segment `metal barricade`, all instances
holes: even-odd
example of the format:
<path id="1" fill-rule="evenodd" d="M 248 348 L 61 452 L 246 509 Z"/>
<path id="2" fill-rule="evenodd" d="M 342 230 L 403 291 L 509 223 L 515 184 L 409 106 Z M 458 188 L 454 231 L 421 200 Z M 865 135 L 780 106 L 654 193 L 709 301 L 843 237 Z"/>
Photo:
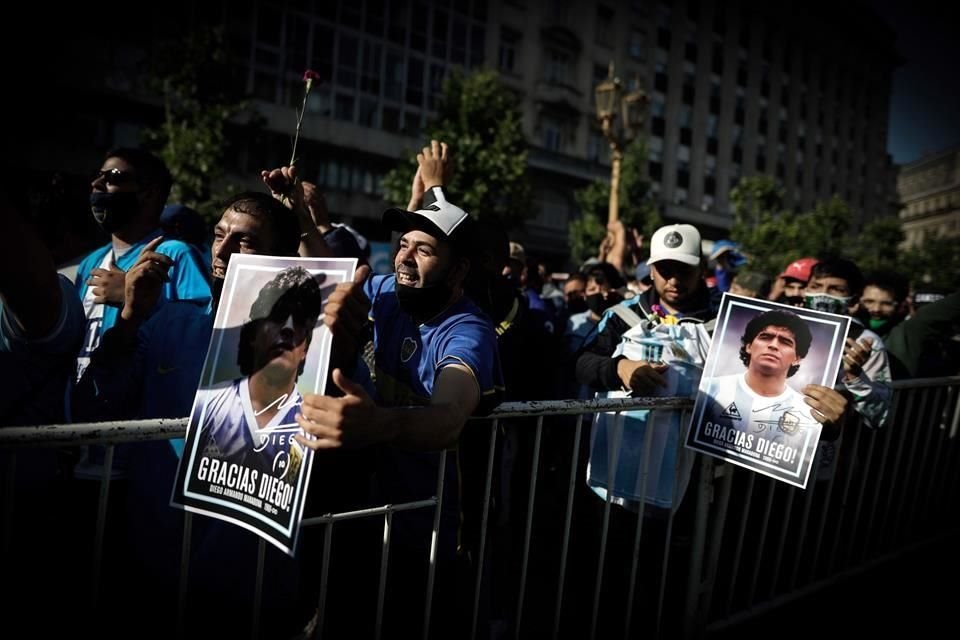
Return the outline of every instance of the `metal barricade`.
<path id="1" fill-rule="evenodd" d="M 399 550 L 395 546 L 397 514 L 433 509 L 419 630 L 404 629 L 403 636 L 439 637 L 453 629 L 457 637 L 631 637 L 640 633 L 663 637 L 696 636 L 734 624 L 877 564 L 919 544 L 956 530 L 957 458 L 960 377 L 896 382 L 891 422 L 883 430 L 870 429 L 855 421 L 845 427 L 835 462 L 814 471 L 804 491 L 705 456 L 698 456 L 692 483 L 679 510 L 627 510 L 598 498 L 584 486 L 584 472 L 589 454 L 589 420 L 598 412 L 685 410 L 693 404 L 689 399 L 674 398 L 506 403 L 488 418 L 469 421 L 461 449 L 441 454 L 436 491 L 414 502 L 373 506 L 305 517 L 303 528 L 322 528 L 321 561 L 309 568 L 319 585 L 315 614 L 303 633 L 317 637 L 336 637 L 328 627 L 330 596 L 338 587 L 328 570 L 339 549 L 333 531 L 347 522 L 382 518 L 377 585 L 366 627 L 376 639 L 395 632 L 388 604 L 407 578 L 387 571 Z M 5 460 L 3 499 L 3 560 L 20 552 L 12 541 L 23 538 L 17 503 L 17 453 L 39 447 L 66 447 L 93 443 L 110 445 L 99 492 L 87 593 L 92 607 L 102 597 L 104 538 L 111 502 L 110 462 L 113 444 L 181 437 L 187 419 L 0 429 L 0 452 Z M 453 574 L 441 571 L 444 503 L 444 496 L 460 496 L 459 546 Z M 192 576 L 189 562 L 194 521 L 188 513 L 184 520 L 177 597 L 180 634 Z M 261 541 L 257 557 L 237 561 L 257 563 L 257 578 L 249 614 L 251 637 L 269 637 L 259 611 L 266 547 Z M 444 487 L 445 465 L 456 465 L 460 472 L 458 492 Z"/>

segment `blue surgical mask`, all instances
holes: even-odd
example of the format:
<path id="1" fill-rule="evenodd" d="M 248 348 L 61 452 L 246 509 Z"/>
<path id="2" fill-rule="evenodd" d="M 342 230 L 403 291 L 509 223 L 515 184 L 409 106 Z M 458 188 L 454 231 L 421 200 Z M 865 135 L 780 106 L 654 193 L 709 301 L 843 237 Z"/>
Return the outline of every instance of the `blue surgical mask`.
<path id="1" fill-rule="evenodd" d="M 806 308 L 813 310 L 842 315 L 847 315 L 853 297 L 841 297 L 820 293 L 812 294 L 808 293 L 804 295 L 804 301 Z"/>

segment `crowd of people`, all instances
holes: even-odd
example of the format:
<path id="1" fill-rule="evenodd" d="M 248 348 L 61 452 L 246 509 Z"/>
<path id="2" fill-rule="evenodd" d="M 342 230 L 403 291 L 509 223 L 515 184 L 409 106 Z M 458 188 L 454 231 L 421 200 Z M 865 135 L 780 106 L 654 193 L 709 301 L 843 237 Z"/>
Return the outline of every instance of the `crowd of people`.
<path id="1" fill-rule="evenodd" d="M 256 300 L 249 318 L 284 338 L 283 354 L 247 355 L 242 378 L 218 391 L 226 400 L 245 392 L 257 416 L 251 431 L 273 423 L 280 409 L 255 393 L 278 368 L 288 395 L 317 321 L 333 333 L 328 395 L 305 394 L 283 407 L 309 437 L 298 436 L 298 450 L 313 449 L 318 457 L 306 515 L 407 501 L 433 494 L 442 451 L 449 451 L 437 563 L 435 624 L 449 632 L 457 623 L 457 571 L 476 561 L 487 444 L 486 436 L 464 428 L 469 417 L 487 415 L 500 401 L 633 396 L 695 396 L 710 345 L 721 294 L 728 292 L 851 317 L 837 385 L 790 390 L 823 427 L 821 447 L 838 446 L 851 415 L 873 429 L 889 421 L 892 379 L 957 374 L 958 293 L 923 292 L 896 274 L 864 274 L 849 260 L 831 256 L 798 258 L 775 277 L 754 271 L 732 243 L 718 243 L 707 257 L 699 229 L 689 224 L 665 224 L 648 241 L 616 222 L 596 256 L 559 283 L 503 230 L 458 206 L 447 189 L 453 150 L 434 140 L 420 152 L 409 205 L 383 212 L 382 223 L 397 237 L 393 274 L 373 275 L 365 264 L 369 243 L 348 226 L 331 223 L 321 192 L 289 166 L 262 172 L 264 190 L 232 196 L 212 230 L 182 205 L 167 205 L 172 178 L 161 160 L 140 148 L 109 151 L 91 183 L 90 208 L 110 241 L 84 258 L 73 283 L 58 274 L 43 240 L 9 201 L 0 203 L 0 216 L 13 241 L 0 256 L 0 353 L 5 383 L 0 399 L 0 424 L 7 426 L 184 417 L 192 408 L 230 258 L 236 254 L 359 258 L 355 281 L 338 285 L 320 312 L 317 285 L 306 272 L 283 272 L 269 301 Z M 183 443 L 178 439 L 120 446 L 113 457 L 113 502 L 123 505 L 107 547 L 117 550 L 118 610 L 149 624 L 168 625 L 177 585 L 183 515 L 167 505 Z M 694 472 L 693 454 L 680 445 L 686 427 L 679 412 L 629 411 L 615 432 L 611 415 L 599 415 L 583 444 L 586 514 L 608 499 L 626 512 L 678 512 Z M 244 628 L 250 621 L 221 614 L 253 598 L 253 569 L 231 559 L 255 553 L 255 538 L 227 524 L 200 519 L 194 523 L 189 616 L 197 627 Z M 307 535 L 295 560 L 270 550 L 264 580 L 264 619 L 277 635 L 293 636 L 315 623 L 321 541 Z M 397 513 L 389 567 L 388 616 L 419 625 L 432 512 Z M 507 422 L 496 452 L 496 518 L 507 542 L 519 535 L 509 522 L 523 508 L 525 480 L 514 470 L 533 445 L 528 430 L 510 430 Z M 43 469 L 70 485 L 78 506 L 94 510 L 96 491 L 82 481 L 101 478 L 105 450 L 87 446 L 79 456 L 45 459 L 23 479 L 32 510 L 43 510 Z M 790 348 L 802 359 L 805 341 L 788 311 L 753 326 L 743 339 L 751 380 L 767 375 L 755 351 Z M 329 597 L 342 604 L 376 587 L 378 558 L 369 553 L 332 559 L 348 586 Z M 241 456 L 250 438 L 220 437 L 216 412 L 207 414 L 207 450 Z M 287 291 L 306 286 L 313 308 L 297 316 L 280 307 Z M 367 621 L 348 616 L 348 609 L 329 606 L 326 624 L 362 633 Z M 546 471 L 563 465 L 564 445 L 545 441 Z M 350 541 L 373 540 L 383 532 L 356 524 Z M 511 617 L 495 597 L 488 618 Z M 513 572 L 508 552 L 494 571 Z M 831 456 L 824 450 L 820 464 L 828 474 Z M 240 337 L 242 356 L 254 329 Z M 286 369 L 273 359 L 295 355 Z"/>

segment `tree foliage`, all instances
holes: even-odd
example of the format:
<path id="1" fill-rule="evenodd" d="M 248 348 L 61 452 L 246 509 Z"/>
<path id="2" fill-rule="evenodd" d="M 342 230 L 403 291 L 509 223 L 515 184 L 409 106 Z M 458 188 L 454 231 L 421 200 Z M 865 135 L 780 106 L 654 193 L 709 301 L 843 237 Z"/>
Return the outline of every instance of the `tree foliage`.
<path id="1" fill-rule="evenodd" d="M 900 220 L 895 217 L 883 217 L 870 222 L 855 236 L 850 233 L 853 225 L 853 217 L 849 206 L 836 196 L 825 202 L 819 202 L 809 212 L 795 213 L 784 209 L 781 191 L 770 176 L 756 176 L 742 179 L 729 195 L 735 212 L 735 220 L 730 237 L 739 243 L 750 260 L 751 269 L 773 275 L 779 273 L 787 264 L 801 257 L 843 256 L 854 261 L 862 271 L 893 270 L 903 274 L 915 285 L 922 283 L 947 288 L 960 287 L 960 244 L 949 238 L 927 239 L 921 247 L 902 250 L 899 246 L 904 238 Z"/>
<path id="2" fill-rule="evenodd" d="M 742 179 L 729 195 L 735 214 L 731 238 L 740 244 L 743 252 L 750 258 L 751 269 L 770 274 L 778 273 L 793 260 L 806 256 L 841 255 L 848 240 L 846 235 L 852 223 L 852 211 L 842 200 L 836 197 L 824 202 L 820 202 L 810 211 L 798 214 L 783 207 L 783 193 L 771 176 L 755 176 Z"/>
<path id="3" fill-rule="evenodd" d="M 147 86 L 163 98 L 164 118 L 158 126 L 145 130 L 144 140 L 165 162 L 174 180 L 169 201 L 185 204 L 195 209 L 210 221 L 219 218 L 217 203 L 229 194 L 230 188 L 222 183 L 228 124 L 249 107 L 239 88 L 245 85 L 228 64 L 221 31 L 215 29 L 193 33 L 184 38 L 161 44 L 153 63 Z M 256 119 L 250 114 L 248 125 Z"/>
<path id="4" fill-rule="evenodd" d="M 526 171 L 527 153 L 520 113 L 514 96 L 501 82 L 497 73 L 489 70 L 479 70 L 467 74 L 455 69 L 446 78 L 436 115 L 425 127 L 425 143 L 431 139 L 447 142 L 451 146 L 455 172 L 450 184 L 446 185 L 456 203 L 476 217 L 498 221 L 507 229 L 515 227 L 535 213 L 531 204 L 531 190 Z M 410 186 L 417 167 L 416 152 L 412 152 L 384 177 L 386 200 L 398 206 L 405 206 L 409 200 Z"/>
<path id="5" fill-rule="evenodd" d="M 621 167 L 618 216 L 627 228 L 636 228 L 648 239 L 662 221 L 654 201 L 649 197 L 650 182 L 645 177 L 644 169 L 647 159 L 647 149 L 644 141 L 638 137 L 625 149 Z M 569 241 L 572 259 L 575 264 L 581 264 L 589 258 L 597 255 L 599 246 L 607 232 L 607 224 L 609 209 L 610 181 L 595 181 L 586 187 L 575 192 L 574 197 L 583 215 L 571 222 L 569 230 Z"/>

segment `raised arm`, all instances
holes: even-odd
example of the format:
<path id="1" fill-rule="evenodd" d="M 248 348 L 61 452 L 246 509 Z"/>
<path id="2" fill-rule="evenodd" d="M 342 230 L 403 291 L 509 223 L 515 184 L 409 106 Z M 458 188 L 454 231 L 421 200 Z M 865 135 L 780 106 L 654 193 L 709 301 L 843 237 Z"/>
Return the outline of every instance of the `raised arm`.
<path id="1" fill-rule="evenodd" d="M 332 257 L 332 254 L 323 237 L 323 233 L 314 218 L 309 205 L 319 206 L 316 197 L 317 187 L 311 183 L 304 183 L 298 180 L 296 166 L 285 166 L 260 173 L 264 183 L 270 190 L 272 195 L 290 209 L 297 219 L 301 234 L 298 254 L 303 257 Z M 309 184 L 312 200 L 308 202 L 305 191 L 305 184 Z M 325 202 L 322 212 L 325 219 L 326 213 Z"/>

